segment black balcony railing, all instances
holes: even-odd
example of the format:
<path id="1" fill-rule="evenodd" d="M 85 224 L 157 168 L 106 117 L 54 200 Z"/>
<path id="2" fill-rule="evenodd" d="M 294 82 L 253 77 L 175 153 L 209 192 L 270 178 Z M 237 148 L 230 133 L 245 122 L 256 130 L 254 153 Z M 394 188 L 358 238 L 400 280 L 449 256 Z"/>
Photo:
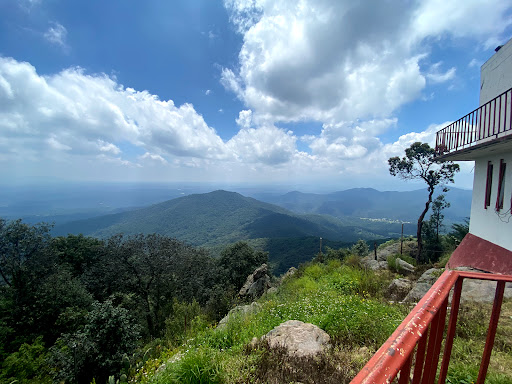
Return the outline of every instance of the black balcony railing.
<path id="1" fill-rule="evenodd" d="M 511 106 L 512 92 L 511 88 L 463 117 L 437 132 L 436 141 L 436 153 L 438 156 L 465 149 L 484 142 L 512 134 L 512 110 Z"/>

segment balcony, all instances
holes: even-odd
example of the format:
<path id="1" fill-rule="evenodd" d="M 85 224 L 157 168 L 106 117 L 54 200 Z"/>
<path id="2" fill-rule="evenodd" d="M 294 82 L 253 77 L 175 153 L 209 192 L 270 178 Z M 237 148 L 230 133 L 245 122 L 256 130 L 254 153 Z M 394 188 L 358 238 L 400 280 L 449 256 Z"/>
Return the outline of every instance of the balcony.
<path id="1" fill-rule="evenodd" d="M 437 384 L 445 384 L 456 328 L 462 287 L 464 279 L 475 279 L 497 281 L 496 292 L 478 376 L 476 384 L 484 384 L 493 346 L 502 304 L 506 282 L 512 282 L 512 275 L 504 275 L 446 270 L 395 331 L 353 380 L 350 384 L 388 384 L 397 379 L 399 384 L 432 384 L 437 380 Z M 452 288 L 451 309 L 446 331 L 445 330 L 449 299 Z M 444 350 L 440 370 L 438 364 L 443 344 Z"/>
<path id="2" fill-rule="evenodd" d="M 448 126 L 437 132 L 435 149 L 438 160 L 474 160 L 471 155 L 474 151 L 488 148 L 490 144 L 495 145 L 510 145 L 508 140 L 512 139 L 512 110 L 511 106 L 512 92 L 511 88 Z"/>

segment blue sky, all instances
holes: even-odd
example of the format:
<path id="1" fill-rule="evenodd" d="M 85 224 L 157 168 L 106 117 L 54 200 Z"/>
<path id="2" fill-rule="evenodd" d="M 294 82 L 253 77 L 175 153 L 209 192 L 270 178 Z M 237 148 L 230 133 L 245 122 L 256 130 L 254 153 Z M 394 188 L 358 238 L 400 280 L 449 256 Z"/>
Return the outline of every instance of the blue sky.
<path id="1" fill-rule="evenodd" d="M 415 140 L 433 142 L 436 130 L 478 107 L 479 68 L 494 52 L 494 48 L 512 37 L 512 8 L 507 1 L 454 0 L 392 1 L 387 2 L 326 0 L 127 1 L 0 0 L 0 179 L 9 183 L 49 180 L 91 181 L 154 181 L 276 184 L 297 187 L 314 184 L 330 190 L 368 185 L 380 189 L 411 189 L 420 185 L 394 180 L 387 172 L 387 158 L 398 155 Z M 456 180 L 459 187 L 471 188 L 473 164 L 465 164 Z"/>

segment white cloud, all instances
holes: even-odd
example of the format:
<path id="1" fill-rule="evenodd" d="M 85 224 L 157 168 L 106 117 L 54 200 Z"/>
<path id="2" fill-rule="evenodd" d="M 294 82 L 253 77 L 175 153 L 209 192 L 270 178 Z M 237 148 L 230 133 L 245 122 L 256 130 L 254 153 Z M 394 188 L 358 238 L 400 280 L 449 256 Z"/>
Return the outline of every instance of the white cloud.
<path id="1" fill-rule="evenodd" d="M 51 43 L 59 46 L 65 48 L 67 47 L 66 43 L 67 31 L 65 27 L 59 23 L 55 22 L 44 34 L 44 38 Z"/>
<path id="2" fill-rule="evenodd" d="M 429 73 L 427 73 L 427 77 L 432 83 L 436 84 L 443 83 L 447 81 L 452 80 L 455 76 L 456 72 L 456 68 L 454 67 L 453 67 L 449 69 L 445 72 L 441 72 L 440 68 L 442 64 L 443 63 L 439 62 L 431 66 Z"/>
<path id="3" fill-rule="evenodd" d="M 207 96 L 211 94 L 212 91 L 209 89 L 208 88 L 205 92 L 205 96 L 206 94 Z"/>
<path id="4" fill-rule="evenodd" d="M 268 165 L 277 165 L 289 162 L 296 152 L 296 138 L 291 132 L 287 132 L 274 126 L 266 126 L 256 129 L 250 128 L 246 125 L 232 138 L 228 141 L 227 145 L 235 155 L 236 158 L 247 163 L 262 163 Z"/>
<path id="5" fill-rule="evenodd" d="M 229 90 L 234 92 L 254 113 L 256 120 L 262 118 L 268 121 L 290 121 L 315 120 L 330 124 L 358 119 L 387 117 L 403 105 L 420 97 L 426 85 L 426 76 L 433 83 L 445 82 L 455 76 L 456 68 L 451 68 L 444 72 L 437 71 L 424 73 L 419 63 L 429 55 L 423 41 L 429 38 L 438 39 L 445 36 L 477 38 L 484 41 L 502 32 L 512 21 L 505 16 L 510 6 L 499 0 L 488 2 L 474 0 L 449 2 L 438 0 L 404 3 L 393 8 L 387 2 L 359 1 L 323 1 L 303 0 L 298 2 L 282 0 L 232 0 L 224 1 L 233 23 L 243 35 L 244 42 L 239 54 L 239 68 L 222 68 L 221 83 Z M 467 20 L 479 20 L 476 24 Z"/>
<path id="6" fill-rule="evenodd" d="M 56 150 L 72 152 L 73 155 L 101 154 L 105 155 L 121 155 L 118 143 L 125 141 L 152 153 L 156 152 L 173 156 L 186 156 L 221 159 L 227 156 L 224 142 L 194 109 L 189 103 L 176 107 L 172 100 L 164 101 L 146 91 L 137 91 L 124 87 L 105 75 L 87 75 L 81 68 L 72 68 L 50 76 L 40 76 L 30 64 L 0 57 L 0 137 L 7 139 L 17 154 L 28 150 L 22 140 L 32 140 L 30 149 L 41 154 Z"/>
<path id="7" fill-rule="evenodd" d="M 139 159 L 144 160 L 148 160 L 159 163 L 163 164 L 167 164 L 168 162 L 161 156 L 157 154 L 152 154 L 148 152 L 145 153 L 145 154 L 139 157 Z"/>

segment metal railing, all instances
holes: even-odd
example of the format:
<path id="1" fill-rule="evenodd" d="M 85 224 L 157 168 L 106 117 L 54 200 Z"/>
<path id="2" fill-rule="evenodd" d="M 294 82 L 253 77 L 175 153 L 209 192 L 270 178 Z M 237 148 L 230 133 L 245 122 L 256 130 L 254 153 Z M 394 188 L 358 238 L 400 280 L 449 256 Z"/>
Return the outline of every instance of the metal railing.
<path id="1" fill-rule="evenodd" d="M 495 297 L 490 322 L 477 381 L 476 384 L 483 384 L 485 380 L 489 363 L 504 294 L 505 282 L 512 282 L 512 275 L 500 275 L 483 273 L 452 271 L 446 270 L 395 331 L 351 382 L 351 384 L 379 384 L 390 383 L 398 377 L 398 384 L 433 384 L 436 378 L 443 339 L 450 291 L 454 288 L 448 325 L 444 342 L 444 353 L 438 377 L 438 384 L 445 384 L 456 329 L 463 279 L 473 279 L 497 281 Z"/>
<path id="2" fill-rule="evenodd" d="M 512 133 L 512 110 L 511 106 L 512 88 L 511 88 L 458 120 L 437 132 L 436 139 L 436 154 L 441 155 L 470 147 L 486 140 L 492 139 L 507 135 Z"/>

